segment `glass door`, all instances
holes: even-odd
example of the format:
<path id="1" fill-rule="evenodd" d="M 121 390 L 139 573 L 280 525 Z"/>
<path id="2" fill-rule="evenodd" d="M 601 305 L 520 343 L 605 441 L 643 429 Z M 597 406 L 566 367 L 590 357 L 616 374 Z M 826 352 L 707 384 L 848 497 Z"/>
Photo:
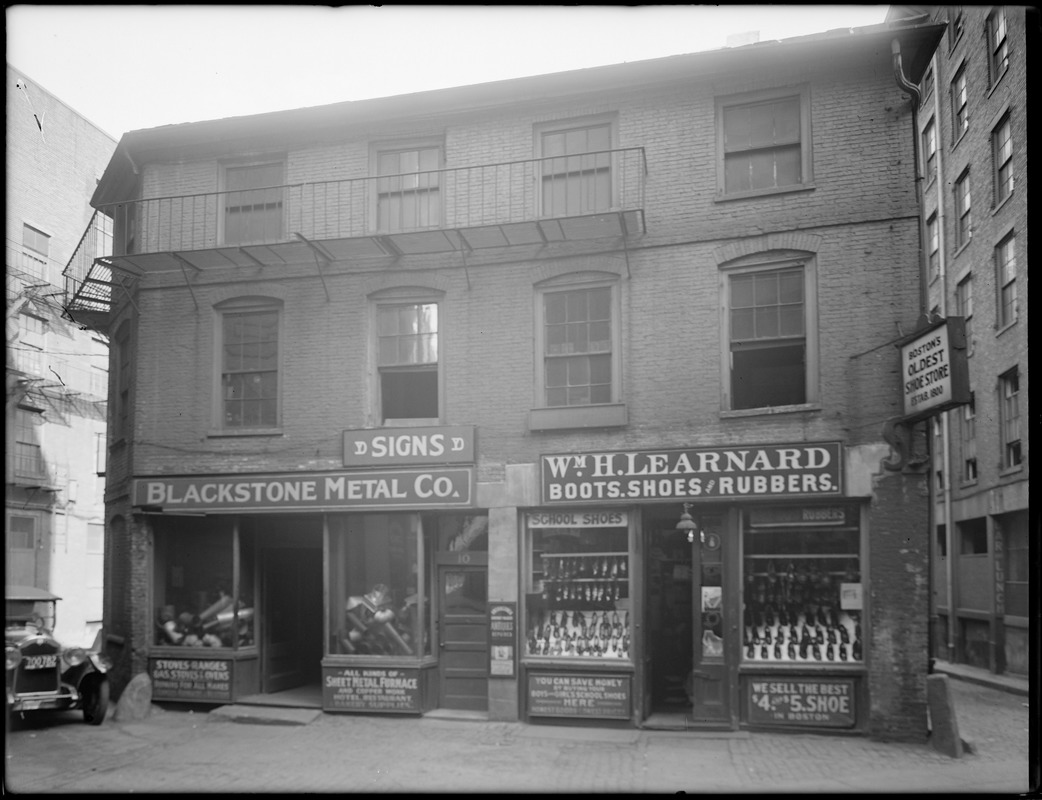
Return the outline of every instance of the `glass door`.
<path id="1" fill-rule="evenodd" d="M 731 657 L 730 636 L 733 629 L 734 609 L 729 607 L 729 596 L 725 554 L 726 542 L 722 517 L 706 517 L 699 519 L 699 531 L 694 534 L 691 550 L 693 645 L 693 666 L 686 685 L 692 704 L 691 718 L 694 725 L 701 727 L 733 727 L 731 700 Z"/>

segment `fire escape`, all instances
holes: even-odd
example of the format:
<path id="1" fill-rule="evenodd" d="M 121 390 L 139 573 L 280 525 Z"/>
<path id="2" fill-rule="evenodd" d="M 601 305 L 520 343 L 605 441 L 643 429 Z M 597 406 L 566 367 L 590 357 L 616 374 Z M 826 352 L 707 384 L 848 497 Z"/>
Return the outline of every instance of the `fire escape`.
<path id="1" fill-rule="evenodd" d="M 105 330 L 110 312 L 123 302 L 134 303 L 134 285 L 145 276 L 176 272 L 194 295 L 193 284 L 207 272 L 232 268 L 273 268 L 314 265 L 325 286 L 324 270 L 332 263 L 375 259 L 391 266 L 412 255 L 450 254 L 459 257 L 466 269 L 468 257 L 478 251 L 519 246 L 542 248 L 560 243 L 596 241 L 626 250 L 630 240 L 645 233 L 644 196 L 647 171 L 644 148 L 628 148 L 498 163 L 341 180 L 292 183 L 239 190 L 150 198 L 99 207 L 64 272 L 66 283 L 65 315 L 80 325 Z"/>

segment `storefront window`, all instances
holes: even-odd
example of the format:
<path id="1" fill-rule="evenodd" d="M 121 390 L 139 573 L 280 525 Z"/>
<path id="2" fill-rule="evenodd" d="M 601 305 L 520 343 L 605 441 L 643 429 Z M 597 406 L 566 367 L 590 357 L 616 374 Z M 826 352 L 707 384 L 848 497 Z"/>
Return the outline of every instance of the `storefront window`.
<path id="1" fill-rule="evenodd" d="M 419 516 L 410 514 L 332 516 L 329 521 L 330 539 L 330 653 L 343 655 L 387 657 L 417 657 L 431 653 L 428 588 L 426 582 L 430 569 L 418 567 L 429 562 L 433 550 L 423 533 Z"/>
<path id="2" fill-rule="evenodd" d="M 847 663 L 863 661 L 862 598 L 860 539 L 856 508 L 781 508 L 753 511 L 746 516 L 743 538 L 744 574 L 743 656 L 744 662 L 821 663 Z"/>
<path id="3" fill-rule="evenodd" d="M 209 648 L 240 648 L 254 645 L 253 549 L 249 541 L 240 540 L 237 546 L 233 519 L 204 518 L 185 531 L 176 521 L 160 519 L 154 525 L 155 555 L 155 644 L 162 646 Z"/>
<path id="4" fill-rule="evenodd" d="M 632 650 L 631 635 L 629 532 L 626 513 L 596 514 L 556 512 L 529 514 L 527 538 L 528 571 L 526 583 L 526 655 L 581 659 L 630 659 Z M 582 527 L 592 519 L 594 524 L 607 520 L 612 527 Z"/>

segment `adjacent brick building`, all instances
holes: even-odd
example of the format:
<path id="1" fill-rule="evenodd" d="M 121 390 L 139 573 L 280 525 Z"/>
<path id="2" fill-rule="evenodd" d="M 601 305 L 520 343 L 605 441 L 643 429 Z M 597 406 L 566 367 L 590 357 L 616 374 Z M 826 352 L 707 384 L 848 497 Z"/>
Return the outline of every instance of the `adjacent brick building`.
<path id="1" fill-rule="evenodd" d="M 475 86 L 137 131 L 124 135 L 93 200 L 115 225 L 113 253 L 81 262 L 72 311 L 111 332 L 113 348 L 107 507 L 112 564 L 105 621 L 120 680 L 148 670 L 161 700 L 249 701 L 310 684 L 324 710 L 411 713 L 447 708 L 536 723 L 566 718 L 604 724 L 811 728 L 915 739 L 926 735 L 929 497 L 925 465 L 895 456 L 883 429 L 902 414 L 898 344 L 922 319 L 913 107 L 895 72 L 918 84 L 944 28 L 911 22 Z"/>

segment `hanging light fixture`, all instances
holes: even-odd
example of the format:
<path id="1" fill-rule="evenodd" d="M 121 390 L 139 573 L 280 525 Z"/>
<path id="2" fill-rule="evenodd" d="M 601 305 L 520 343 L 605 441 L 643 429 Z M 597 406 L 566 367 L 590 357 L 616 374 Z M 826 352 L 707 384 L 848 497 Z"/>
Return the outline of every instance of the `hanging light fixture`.
<path id="1" fill-rule="evenodd" d="M 676 530 L 685 532 L 689 543 L 694 543 L 696 531 L 699 535 L 700 541 L 704 541 L 704 534 L 692 517 L 689 512 L 691 505 L 690 503 L 683 503 L 683 512 L 676 526 Z"/>

